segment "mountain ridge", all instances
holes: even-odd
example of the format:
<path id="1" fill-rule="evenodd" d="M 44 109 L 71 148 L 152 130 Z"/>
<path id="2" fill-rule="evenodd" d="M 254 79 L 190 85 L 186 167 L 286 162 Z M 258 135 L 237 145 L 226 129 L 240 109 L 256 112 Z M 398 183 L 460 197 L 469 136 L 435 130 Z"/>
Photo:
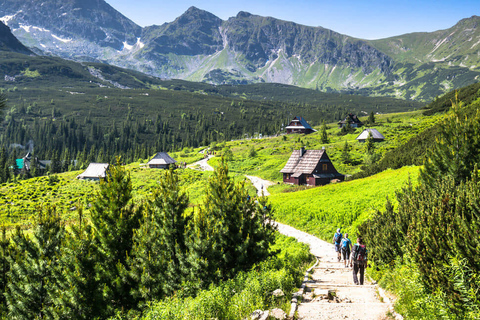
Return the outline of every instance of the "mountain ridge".
<path id="1" fill-rule="evenodd" d="M 37 26 L 27 5 L 36 1 L 32 0 L 19 4 L 14 0 L 0 0 L 0 18 L 11 26 L 15 35 L 25 44 L 38 52 L 43 52 L 78 61 L 97 61 L 132 69 L 163 78 L 174 78 L 216 84 L 241 84 L 267 82 L 283 83 L 328 92 L 334 91 L 428 101 L 445 92 L 477 81 L 480 74 L 480 56 L 478 52 L 480 36 L 477 26 L 480 18 L 474 16 L 462 20 L 451 28 L 430 33 L 416 33 L 376 40 L 367 40 L 350 37 L 322 27 L 312 27 L 270 17 L 264 17 L 241 11 L 234 17 L 223 20 L 211 13 L 193 6 L 172 22 L 141 28 L 102 0 L 91 0 L 84 2 L 69 0 L 59 6 L 55 0 L 45 0 L 34 8 L 44 20 Z M 63 26 L 64 15 L 70 18 L 67 30 L 60 33 L 58 25 Z M 63 12 L 70 8 L 74 13 Z"/>

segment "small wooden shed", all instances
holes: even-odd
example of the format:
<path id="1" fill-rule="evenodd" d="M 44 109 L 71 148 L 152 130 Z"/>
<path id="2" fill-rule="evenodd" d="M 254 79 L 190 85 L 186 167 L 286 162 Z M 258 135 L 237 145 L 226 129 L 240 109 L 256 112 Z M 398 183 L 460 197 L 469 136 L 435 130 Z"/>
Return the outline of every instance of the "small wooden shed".
<path id="1" fill-rule="evenodd" d="M 286 165 L 280 172 L 283 173 L 283 182 L 292 184 L 301 185 L 307 184 L 311 186 L 324 185 L 329 183 L 333 180 L 344 181 L 344 175 L 337 172 L 337 171 L 328 156 L 325 149 L 319 150 L 305 150 L 305 148 L 301 148 L 300 150 L 294 150 Z"/>
<path id="2" fill-rule="evenodd" d="M 286 128 L 287 135 L 288 134 L 296 133 L 303 134 L 307 134 L 312 133 L 317 131 L 311 127 L 303 117 L 297 116 L 290 122 L 290 123 Z"/>
<path id="3" fill-rule="evenodd" d="M 175 164 L 177 161 L 170 157 L 167 152 L 158 152 L 147 164 L 150 168 L 165 169 L 169 169 L 170 166 Z"/>
<path id="4" fill-rule="evenodd" d="M 90 163 L 86 170 L 81 174 L 77 176 L 77 179 L 97 181 L 101 179 L 105 179 L 106 178 L 109 165 L 108 163 Z"/>

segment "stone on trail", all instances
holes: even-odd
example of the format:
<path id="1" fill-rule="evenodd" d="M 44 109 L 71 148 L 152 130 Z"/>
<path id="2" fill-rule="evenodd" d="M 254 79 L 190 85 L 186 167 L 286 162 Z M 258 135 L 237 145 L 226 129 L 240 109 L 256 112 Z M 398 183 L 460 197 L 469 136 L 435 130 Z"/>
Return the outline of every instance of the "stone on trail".
<path id="1" fill-rule="evenodd" d="M 250 315 L 248 319 L 255 320 L 264 320 L 268 319 L 269 313 L 269 311 L 263 311 L 259 309 L 258 309 L 254 311 L 250 314 Z"/>
<path id="2" fill-rule="evenodd" d="M 269 314 L 273 318 L 282 320 L 287 318 L 287 314 L 281 309 L 277 308 L 273 309 L 272 309 Z"/>

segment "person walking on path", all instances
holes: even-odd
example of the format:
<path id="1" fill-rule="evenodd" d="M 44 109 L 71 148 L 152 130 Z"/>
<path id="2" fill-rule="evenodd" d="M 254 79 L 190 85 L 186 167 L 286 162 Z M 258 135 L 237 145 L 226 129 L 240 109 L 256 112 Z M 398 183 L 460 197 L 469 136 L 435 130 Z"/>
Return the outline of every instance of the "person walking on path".
<path id="1" fill-rule="evenodd" d="M 340 248 L 343 236 L 341 232 L 340 233 L 341 229 L 339 227 L 334 235 L 333 240 L 335 247 L 335 251 L 337 252 L 338 262 L 342 261 L 341 260 L 341 248 Z"/>
<path id="2" fill-rule="evenodd" d="M 350 255 L 352 246 L 352 242 L 351 241 L 348 237 L 348 233 L 346 233 L 345 236 L 342 241 L 341 246 L 342 254 L 344 261 L 344 265 L 346 269 L 349 266 L 351 266 Z"/>
<path id="3" fill-rule="evenodd" d="M 364 281 L 364 272 L 367 265 L 367 250 L 365 245 L 361 237 L 357 237 L 357 243 L 353 247 L 352 253 L 353 265 L 353 279 L 354 283 L 358 285 L 358 284 L 363 285 Z M 359 271 L 360 273 L 360 279 L 356 278 Z"/>

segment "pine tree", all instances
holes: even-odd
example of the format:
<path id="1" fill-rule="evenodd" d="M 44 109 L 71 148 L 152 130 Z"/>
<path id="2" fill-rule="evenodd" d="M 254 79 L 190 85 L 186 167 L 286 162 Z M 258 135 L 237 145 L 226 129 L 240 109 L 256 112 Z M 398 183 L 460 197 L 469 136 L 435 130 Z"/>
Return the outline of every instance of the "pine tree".
<path id="1" fill-rule="evenodd" d="M 424 163 L 424 168 L 420 170 L 421 181 L 425 184 L 431 186 L 438 180 L 444 176 L 451 176 L 457 185 L 471 176 L 475 164 L 480 163 L 480 121 L 480 111 L 477 110 L 475 115 L 470 119 L 464 113 L 463 102 L 456 101 L 452 105 L 451 112 L 447 118 L 440 127 L 440 131 L 436 138 L 436 143 L 427 153 L 427 157 Z"/>
<path id="2" fill-rule="evenodd" d="M 97 264 L 97 272 L 104 288 L 104 297 L 108 301 L 109 315 L 116 310 L 127 310 L 137 305 L 130 293 L 131 289 L 136 286 L 131 283 L 128 276 L 129 270 L 127 263 L 128 256 L 130 256 L 133 245 L 133 233 L 139 226 L 141 214 L 141 208 L 135 208 L 132 202 L 132 184 L 130 176 L 119 164 L 119 159 L 116 166 L 110 166 L 109 174 L 106 180 L 100 182 L 100 190 L 95 198 L 91 212 L 91 218 L 94 229 L 95 238 L 101 264 Z"/>
<path id="3" fill-rule="evenodd" d="M 54 302 L 56 306 L 54 313 L 55 319 L 87 319 L 104 318 L 105 305 L 110 302 L 103 300 L 102 287 L 96 276 L 95 267 L 97 263 L 104 263 L 98 259 L 99 257 L 95 245 L 92 226 L 83 219 L 83 210 L 80 206 L 78 210 L 79 219 L 77 224 L 70 226 L 71 231 L 67 234 L 63 248 L 59 267 L 55 269 L 56 277 L 63 279 L 57 283 L 55 298 Z"/>
<path id="4" fill-rule="evenodd" d="M 351 162 L 350 151 L 351 147 L 349 145 L 347 141 L 346 140 L 343 149 L 342 147 L 342 152 L 341 157 L 342 161 L 344 164 L 348 164 Z"/>
<path id="5" fill-rule="evenodd" d="M 325 121 L 322 122 L 321 133 L 321 142 L 326 144 L 327 143 L 329 142 L 327 130 L 327 127 Z"/>
<path id="6" fill-rule="evenodd" d="M 375 121 L 375 116 L 373 111 L 371 111 L 371 113 L 369 115 L 368 122 L 370 125 L 374 124 L 376 120 Z"/>
<path id="7" fill-rule="evenodd" d="M 2 235 L 0 241 L 0 318 L 7 318 L 7 306 L 5 296 L 8 287 L 8 283 L 9 279 L 8 274 L 10 267 L 9 259 L 11 259 L 12 255 L 10 245 L 10 239 L 6 235 L 6 229 L 3 225 L 1 229 Z"/>
<path id="8" fill-rule="evenodd" d="M 28 238 L 18 227 L 12 238 L 15 254 L 10 260 L 11 269 L 9 273 L 10 280 L 8 284 L 8 289 L 5 295 L 9 311 L 9 318 L 18 319 L 51 318 L 51 312 L 54 307 L 53 302 L 53 296 L 55 289 L 57 279 L 53 276 L 53 271 L 58 265 L 58 254 L 60 251 L 64 235 L 64 226 L 58 213 L 52 207 L 45 210 L 38 209 L 35 225 L 33 231 L 33 239 Z"/>
<path id="9" fill-rule="evenodd" d="M 203 231 L 196 226 L 192 228 L 194 232 L 192 242 L 192 276 L 197 273 L 204 275 L 203 281 L 216 281 L 230 278 L 238 272 L 247 268 L 267 256 L 269 246 L 273 241 L 274 228 L 269 223 L 271 214 L 264 199 L 257 204 L 251 201 L 243 185 L 236 185 L 228 175 L 228 168 L 223 159 L 221 165 L 217 168 L 208 183 L 203 207 L 194 221 L 201 224 Z M 197 271 L 196 267 L 205 268 Z M 201 257 L 203 259 L 195 261 Z"/>
<path id="10" fill-rule="evenodd" d="M 375 151 L 375 143 L 373 139 L 372 133 L 369 130 L 368 136 L 365 142 L 365 150 L 367 154 L 372 155 Z"/>
<path id="11" fill-rule="evenodd" d="M 136 279 L 139 283 L 139 288 L 136 295 L 147 301 L 160 298 L 164 296 L 173 294 L 180 286 L 186 275 L 186 227 L 188 220 L 185 216 L 185 211 L 188 205 L 188 196 L 180 190 L 177 176 L 172 169 L 165 172 L 143 218 L 142 225 L 135 234 L 135 245 L 132 255 L 132 267 Z"/>

